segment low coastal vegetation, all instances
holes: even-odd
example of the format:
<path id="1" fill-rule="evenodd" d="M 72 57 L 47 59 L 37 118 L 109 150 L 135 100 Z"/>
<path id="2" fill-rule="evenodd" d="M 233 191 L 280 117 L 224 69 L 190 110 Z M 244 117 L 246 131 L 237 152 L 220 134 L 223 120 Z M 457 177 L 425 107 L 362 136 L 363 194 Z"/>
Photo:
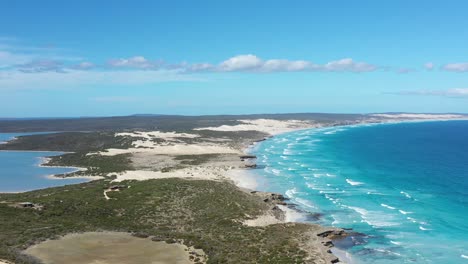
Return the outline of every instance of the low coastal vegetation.
<path id="1" fill-rule="evenodd" d="M 160 242 L 179 243 L 192 248 L 203 250 L 208 263 L 324 263 L 330 257 L 317 234 L 324 231 L 322 227 L 310 224 L 284 223 L 278 220 L 275 224 L 252 226 L 246 225 L 247 221 L 255 221 L 267 215 L 278 214 L 281 210 L 269 200 L 242 190 L 230 182 L 222 180 L 184 179 L 196 172 L 198 176 L 208 173 L 216 174 L 234 168 L 242 168 L 246 166 L 240 156 L 241 150 L 254 142 L 263 140 L 270 135 L 259 130 L 228 131 L 198 130 L 194 128 L 240 124 L 236 116 L 198 117 L 151 116 L 144 117 L 92 118 L 61 120 L 0 121 L 0 131 L 55 131 L 54 133 L 23 136 L 0 146 L 0 150 L 34 150 L 67 152 L 62 155 L 50 157 L 45 165 L 52 166 L 73 166 L 87 169 L 62 176 L 104 176 L 103 179 L 85 183 L 15 194 L 0 194 L 0 260 L 9 260 L 17 263 L 41 263 L 38 259 L 24 253 L 27 248 L 49 239 L 57 239 L 68 234 L 101 231 L 123 232 Z M 117 187 L 112 181 L 117 174 L 139 169 L 148 172 L 174 173 L 186 168 L 192 168 L 196 171 L 184 171 L 183 178 L 167 178 L 142 181 L 121 181 Z M 287 119 L 310 120 L 314 116 L 324 123 L 360 119 L 361 115 L 344 115 L 297 114 L 293 115 L 271 115 L 280 120 Z M 154 130 L 193 134 L 189 136 L 149 137 L 140 131 L 156 131 Z M 190 146 L 200 148 L 215 145 L 228 152 L 194 152 L 186 151 Z M 176 145 L 178 152 L 170 154 L 150 151 L 161 145 Z M 111 149 L 126 150 L 134 148 L 132 151 L 108 155 L 98 155 Z M 142 139 L 154 143 L 136 147 L 135 142 Z M 127 136 L 131 133 L 117 134 L 131 131 L 137 136 Z M 205 262 L 194 258 L 193 263 Z M 248 116 L 264 118 L 268 116 Z"/>
<path id="2" fill-rule="evenodd" d="M 102 192 L 112 185 L 109 179 L 80 184 L 16 194 L 0 194 L 0 259 L 7 259 L 19 263 L 38 263 L 35 259 L 22 253 L 27 247 L 47 239 L 56 239 L 60 236 L 70 233 L 97 231 L 111 231 L 130 232 L 142 237 L 152 236 L 153 241 L 165 241 L 170 243 L 181 242 L 185 245 L 203 250 L 208 256 L 208 263 L 306 263 L 307 253 L 301 246 L 305 240 L 309 239 L 306 234 L 320 228 L 314 225 L 298 224 L 280 224 L 263 227 L 252 227 L 242 224 L 243 220 L 254 218 L 269 210 L 269 205 L 256 196 L 240 190 L 235 186 L 227 182 L 175 179 L 176 178 L 142 181 L 128 181 L 119 183 L 128 187 L 119 191 L 107 193 L 110 199 L 106 200 Z M 13 205 L 25 201 L 40 205 L 40 209 L 18 207 Z"/>

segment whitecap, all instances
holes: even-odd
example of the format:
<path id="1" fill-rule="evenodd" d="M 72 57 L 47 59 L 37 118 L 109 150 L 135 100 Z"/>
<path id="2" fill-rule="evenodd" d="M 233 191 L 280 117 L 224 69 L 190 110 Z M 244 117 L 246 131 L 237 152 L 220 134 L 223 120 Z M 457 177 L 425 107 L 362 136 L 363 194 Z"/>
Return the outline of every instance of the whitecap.
<path id="1" fill-rule="evenodd" d="M 295 201 L 300 204 L 313 209 L 317 209 L 317 207 L 311 202 L 307 200 L 300 198 L 295 198 Z"/>
<path id="2" fill-rule="evenodd" d="M 279 176 L 281 172 L 280 170 L 276 169 L 272 169 L 271 172 L 276 175 Z"/>
<path id="3" fill-rule="evenodd" d="M 403 243 L 399 242 L 390 240 L 390 244 L 391 243 L 395 245 L 400 245 Z"/>
<path id="4" fill-rule="evenodd" d="M 413 198 L 406 192 L 402 191 L 401 191 L 399 192 L 409 199 Z"/>
<path id="5" fill-rule="evenodd" d="M 285 192 L 286 196 L 290 198 L 293 198 L 298 192 L 296 188 L 292 188 L 294 189 L 290 189 Z"/>
<path id="6" fill-rule="evenodd" d="M 412 212 L 400 210 L 398 210 L 401 214 L 406 215 L 407 214 L 411 214 Z"/>
<path id="7" fill-rule="evenodd" d="M 429 229 L 422 226 L 419 226 L 419 229 L 423 231 L 426 231 L 431 230 L 433 229 Z"/>
<path id="8" fill-rule="evenodd" d="M 365 184 L 363 182 L 359 182 L 348 179 L 346 179 L 346 182 L 351 185 L 353 186 L 357 186 Z"/>
<path id="9" fill-rule="evenodd" d="M 468 256 L 467 255 L 463 255 L 462 253 L 461 258 L 468 259 Z"/>
<path id="10" fill-rule="evenodd" d="M 395 210 L 396 208 L 382 203 L 381 206 L 392 210 Z"/>
<path id="11" fill-rule="evenodd" d="M 393 219 L 393 217 L 392 216 L 379 211 L 369 211 L 365 209 L 357 207 L 347 206 L 348 208 L 353 210 L 361 215 L 362 221 L 360 222 L 364 222 L 374 227 L 381 227 L 394 226 L 399 225 L 399 223 L 390 221 L 388 221 Z"/>

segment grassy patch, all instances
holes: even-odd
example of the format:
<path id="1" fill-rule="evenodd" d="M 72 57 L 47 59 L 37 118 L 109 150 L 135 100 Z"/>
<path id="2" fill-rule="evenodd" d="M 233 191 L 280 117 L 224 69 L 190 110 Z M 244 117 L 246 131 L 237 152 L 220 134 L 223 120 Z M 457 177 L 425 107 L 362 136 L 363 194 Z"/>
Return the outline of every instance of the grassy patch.
<path id="1" fill-rule="evenodd" d="M 267 206 L 258 198 L 241 191 L 229 183 L 198 180 L 161 179 L 138 182 L 122 182 L 132 187 L 118 192 L 109 192 L 110 200 L 104 200 L 103 190 L 109 187 L 110 182 L 103 180 L 18 194 L 0 194 L 0 235 L 0 258 L 10 259 L 19 263 L 31 263 L 32 260 L 22 258 L 18 251 L 42 240 L 73 232 L 95 231 L 100 230 L 135 232 L 156 236 L 157 240 L 171 241 L 175 239 L 183 239 L 185 244 L 203 249 L 209 255 L 209 263 L 301 263 L 306 253 L 298 248 L 298 239 L 309 226 L 300 224 L 288 225 L 277 225 L 266 227 L 249 227 L 242 225 L 240 221 L 247 218 L 246 214 L 250 216 L 256 216 L 267 210 Z M 39 210 L 10 207 L 8 203 L 27 201 L 42 205 L 45 209 Z"/>
<path id="2" fill-rule="evenodd" d="M 122 154 L 111 156 L 93 155 L 89 155 L 79 152 L 81 153 L 69 153 L 59 156 L 55 156 L 49 157 L 50 161 L 46 165 L 53 166 L 65 166 L 80 167 L 88 169 L 82 172 L 77 172 L 72 174 L 68 174 L 65 176 L 75 176 L 80 174 L 93 175 L 104 175 L 113 172 L 119 172 L 133 169 L 130 158 L 130 154 Z"/>

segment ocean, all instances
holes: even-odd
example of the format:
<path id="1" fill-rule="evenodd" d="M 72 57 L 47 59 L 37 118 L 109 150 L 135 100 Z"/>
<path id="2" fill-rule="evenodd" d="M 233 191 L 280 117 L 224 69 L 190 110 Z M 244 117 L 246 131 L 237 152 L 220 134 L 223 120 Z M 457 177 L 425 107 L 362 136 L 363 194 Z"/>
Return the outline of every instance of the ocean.
<path id="1" fill-rule="evenodd" d="M 86 182 L 86 179 L 58 179 L 46 177 L 50 175 L 69 173 L 77 170 L 75 168 L 59 167 L 39 167 L 43 157 L 59 155 L 63 153 L 59 152 L 39 151 L 41 152 L 23 151 L 0 151 L 0 192 L 20 192 L 33 190 L 78 183 Z M 0 142 L 4 142 L 12 139 L 17 136 L 33 134 L 38 134 L 36 133 L 0 133 Z"/>
<path id="2" fill-rule="evenodd" d="M 468 121 L 438 121 L 405 123 L 347 126 L 303 130 L 279 135 L 256 145 L 250 152 L 256 155 L 261 169 L 253 170 L 259 185 L 256 189 L 283 193 L 304 212 L 298 220 L 318 223 L 322 225 L 349 228 L 358 234 L 335 244 L 349 254 L 353 263 L 468 263 Z"/>

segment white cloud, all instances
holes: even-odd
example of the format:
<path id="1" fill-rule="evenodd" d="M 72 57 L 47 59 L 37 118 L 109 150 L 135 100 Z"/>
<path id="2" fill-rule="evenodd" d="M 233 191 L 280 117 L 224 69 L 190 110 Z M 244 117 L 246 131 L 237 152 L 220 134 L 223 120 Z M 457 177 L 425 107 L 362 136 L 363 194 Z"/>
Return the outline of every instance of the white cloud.
<path id="1" fill-rule="evenodd" d="M 262 60 L 256 56 L 251 54 L 246 54 L 248 55 L 241 55 L 235 56 L 224 61 L 219 65 L 218 69 L 221 71 L 246 71 L 259 69 L 263 64 Z"/>
<path id="2" fill-rule="evenodd" d="M 429 63 L 426 63 L 423 65 L 426 70 L 433 70 L 435 66 L 432 62 L 427 62 Z"/>
<path id="3" fill-rule="evenodd" d="M 78 64 L 72 66 L 72 68 L 77 69 L 84 70 L 88 70 L 93 68 L 97 66 L 90 62 L 82 62 Z"/>
<path id="4" fill-rule="evenodd" d="M 20 71 L 26 73 L 45 72 L 49 71 L 60 72 L 64 72 L 63 63 L 58 61 L 52 60 L 35 60 L 28 63 L 22 64 L 17 66 Z"/>
<path id="5" fill-rule="evenodd" d="M 160 66 L 160 62 L 150 61 L 145 58 L 146 57 L 140 56 L 135 56 L 133 57 L 128 58 L 114 59 L 109 61 L 108 64 L 113 67 L 136 68 L 143 69 L 156 69 Z"/>
<path id="6" fill-rule="evenodd" d="M 468 72 L 468 63 L 450 63 L 452 64 L 447 64 L 442 67 L 443 70 L 457 72 Z"/>
<path id="7" fill-rule="evenodd" d="M 395 93 L 395 94 L 402 95 L 412 95 L 431 96 L 435 96 L 456 97 L 468 97 L 468 88 L 452 88 L 454 89 L 440 90 L 419 90 L 403 91 Z"/>
<path id="8" fill-rule="evenodd" d="M 348 72 L 368 72 L 377 70 L 378 66 L 362 62 L 356 62 L 350 58 L 343 59 L 329 62 L 323 65 L 315 64 L 311 62 L 303 60 L 298 60 L 294 61 L 283 59 L 271 59 L 265 61 L 254 55 L 250 54 L 246 55 L 241 55 L 235 56 L 219 64 L 217 68 L 218 71 L 238 71 L 261 72 L 282 72 L 305 71 Z"/>
<path id="9" fill-rule="evenodd" d="M 141 85 L 165 82 L 186 81 L 202 81 L 202 79 L 194 75 L 182 74 L 178 71 L 174 70 L 170 71 L 166 70 L 152 71 L 143 70 L 125 71 L 92 71 L 74 70 L 70 69 L 65 73 L 53 71 L 33 72 L 27 73 L 15 70 L 5 71 L 0 71 L 0 90 L 25 89 L 55 89 L 82 88 L 92 86 L 96 86 L 103 87 L 111 85 Z"/>
<path id="10" fill-rule="evenodd" d="M 300 60 L 298 61 L 294 61 L 275 59 L 271 59 L 273 60 L 269 60 L 265 61 L 261 68 L 262 71 L 267 72 L 289 71 L 303 71 L 309 69 L 313 65 L 309 62 Z"/>
<path id="11" fill-rule="evenodd" d="M 352 60 L 354 59 L 348 58 L 329 62 L 323 66 L 326 71 L 339 71 L 360 72 L 369 72 L 377 70 L 378 67 L 374 65 L 362 62 L 356 62 Z"/>
<path id="12" fill-rule="evenodd" d="M 8 51 L 4 51 L 0 50 L 0 68 L 2 68 L 11 67 L 15 65 L 22 64 L 30 62 L 33 58 L 33 57 L 29 55 L 17 54 Z"/>

